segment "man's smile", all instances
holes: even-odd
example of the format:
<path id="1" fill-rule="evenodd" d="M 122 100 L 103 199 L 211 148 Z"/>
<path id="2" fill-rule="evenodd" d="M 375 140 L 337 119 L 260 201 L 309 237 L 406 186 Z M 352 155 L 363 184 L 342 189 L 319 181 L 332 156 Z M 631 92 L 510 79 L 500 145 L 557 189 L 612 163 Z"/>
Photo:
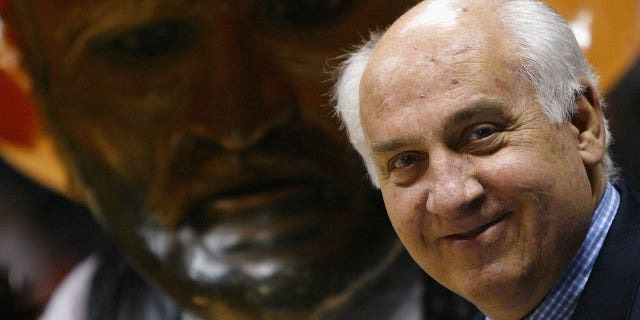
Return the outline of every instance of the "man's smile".
<path id="1" fill-rule="evenodd" d="M 504 213 L 488 220 L 488 222 L 484 222 L 488 219 L 483 219 L 483 221 L 480 221 L 473 226 L 468 228 L 463 231 L 454 233 L 444 237 L 444 239 L 449 240 L 470 240 L 477 237 L 494 226 L 505 220 L 511 213 Z"/>

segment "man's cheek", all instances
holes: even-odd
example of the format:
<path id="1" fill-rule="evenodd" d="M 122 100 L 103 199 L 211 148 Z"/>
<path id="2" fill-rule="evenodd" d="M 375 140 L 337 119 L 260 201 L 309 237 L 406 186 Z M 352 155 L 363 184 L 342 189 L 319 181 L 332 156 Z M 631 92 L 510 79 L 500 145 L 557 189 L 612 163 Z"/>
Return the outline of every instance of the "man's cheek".
<path id="1" fill-rule="evenodd" d="M 532 179 L 539 177 L 539 173 L 544 167 L 545 161 L 540 161 L 540 154 L 533 149 L 516 147 L 510 147 L 499 151 L 489 156 L 484 157 L 482 156 L 478 157 L 475 165 L 477 169 L 477 178 L 482 184 L 485 180 L 492 184 L 505 184 L 516 183 L 520 180 L 522 181 Z"/>
<path id="2" fill-rule="evenodd" d="M 383 191 L 383 196 L 387 213 L 394 229 L 405 246 L 415 246 L 416 239 L 419 239 L 422 231 L 422 227 L 420 221 L 422 221 L 424 217 L 420 217 L 413 205 L 410 198 L 405 197 L 406 194 L 395 192 L 390 192 L 388 193 Z M 410 250 L 414 248 L 409 248 Z"/>

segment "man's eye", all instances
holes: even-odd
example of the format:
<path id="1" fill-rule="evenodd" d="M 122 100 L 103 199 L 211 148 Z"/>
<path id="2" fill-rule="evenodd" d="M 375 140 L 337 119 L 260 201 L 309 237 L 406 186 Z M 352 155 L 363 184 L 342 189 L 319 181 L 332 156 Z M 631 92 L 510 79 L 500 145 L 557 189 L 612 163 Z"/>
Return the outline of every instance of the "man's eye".
<path id="1" fill-rule="evenodd" d="M 310 27 L 320 25 L 333 19 L 338 17 L 352 1 L 346 0 L 272 0 L 269 5 L 267 11 L 268 18 L 275 23 L 287 26 L 300 27 Z"/>
<path id="2" fill-rule="evenodd" d="M 412 165 L 418 161 L 419 160 L 419 156 L 414 154 L 404 154 L 392 160 L 391 165 L 391 170 L 400 169 L 408 167 Z"/>
<path id="3" fill-rule="evenodd" d="M 97 50 L 104 49 L 132 58 L 141 59 L 150 59 L 157 58 L 174 53 L 187 48 L 190 41 L 194 34 L 193 28 L 185 22 L 169 20 L 170 21 L 162 21 L 151 24 L 138 27 L 120 34 L 103 43 Z"/>
<path id="4" fill-rule="evenodd" d="M 490 136 L 496 132 L 496 128 L 494 126 L 490 125 L 484 125 L 474 129 L 469 135 L 468 137 L 468 141 L 472 142 L 473 141 L 480 140 L 486 138 Z"/>
<path id="5" fill-rule="evenodd" d="M 426 168 L 428 164 L 428 156 L 421 152 L 405 152 L 398 155 L 390 160 L 386 172 L 390 181 L 397 185 L 406 185 L 416 180 Z"/>

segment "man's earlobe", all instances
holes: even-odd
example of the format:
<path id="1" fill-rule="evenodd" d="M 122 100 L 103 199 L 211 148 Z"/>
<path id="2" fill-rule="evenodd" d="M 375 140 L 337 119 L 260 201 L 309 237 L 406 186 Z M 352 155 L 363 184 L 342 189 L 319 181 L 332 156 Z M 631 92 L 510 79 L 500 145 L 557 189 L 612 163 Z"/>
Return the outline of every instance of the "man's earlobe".
<path id="1" fill-rule="evenodd" d="M 606 150 L 606 132 L 602 108 L 598 94 L 591 85 L 585 83 L 585 88 L 583 92 L 576 97 L 576 109 L 571 121 L 573 125 L 578 131 L 578 148 L 584 164 L 588 167 L 592 167 L 602 163 Z"/>

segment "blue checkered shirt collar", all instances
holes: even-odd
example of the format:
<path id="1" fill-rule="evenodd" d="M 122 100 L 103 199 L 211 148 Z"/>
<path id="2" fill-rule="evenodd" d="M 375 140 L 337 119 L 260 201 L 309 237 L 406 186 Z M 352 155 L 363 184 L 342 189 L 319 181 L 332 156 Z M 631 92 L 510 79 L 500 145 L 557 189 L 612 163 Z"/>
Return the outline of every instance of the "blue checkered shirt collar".
<path id="1" fill-rule="evenodd" d="M 608 182 L 605 192 L 591 220 L 590 226 L 584 242 L 574 258 L 558 282 L 539 307 L 524 319 L 529 320 L 561 320 L 570 319 L 573 314 L 580 296 L 588 280 L 590 274 L 618 208 L 620 201 L 620 197 L 618 191 Z M 486 317 L 487 320 L 491 320 L 490 318 Z"/>

